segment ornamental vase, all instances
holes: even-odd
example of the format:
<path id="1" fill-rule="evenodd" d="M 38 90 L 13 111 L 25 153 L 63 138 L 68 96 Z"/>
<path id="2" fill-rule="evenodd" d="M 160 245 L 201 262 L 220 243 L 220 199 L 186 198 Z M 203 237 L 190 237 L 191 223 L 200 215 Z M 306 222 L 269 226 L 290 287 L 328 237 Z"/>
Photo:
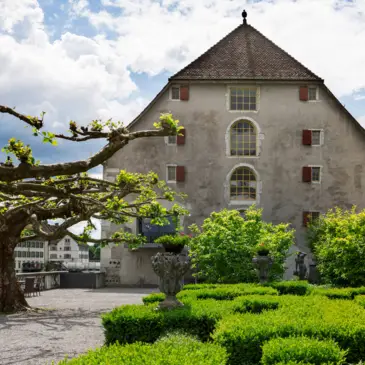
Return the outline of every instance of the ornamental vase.
<path id="1" fill-rule="evenodd" d="M 177 307 L 183 306 L 183 304 L 177 300 L 176 295 L 182 290 L 182 279 L 191 266 L 191 262 L 189 256 L 182 254 L 176 254 L 169 252 L 162 253 L 158 253 L 151 258 L 153 270 L 159 277 L 159 290 L 166 295 L 166 299 L 158 305 L 160 309 L 171 309 Z"/>

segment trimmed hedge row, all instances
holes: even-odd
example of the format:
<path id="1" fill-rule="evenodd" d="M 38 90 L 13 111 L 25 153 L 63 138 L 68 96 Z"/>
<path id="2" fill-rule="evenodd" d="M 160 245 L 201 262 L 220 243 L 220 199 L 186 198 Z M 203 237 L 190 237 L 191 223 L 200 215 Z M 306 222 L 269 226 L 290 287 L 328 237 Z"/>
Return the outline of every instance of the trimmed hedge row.
<path id="1" fill-rule="evenodd" d="M 355 363 L 365 358 L 365 312 L 355 301 L 333 300 L 320 296 L 308 296 L 306 297 L 297 297 L 296 301 L 290 298 L 277 297 L 281 303 L 278 309 L 274 311 L 266 311 L 259 315 L 252 314 L 230 315 L 220 320 L 212 337 L 219 344 L 226 348 L 229 355 L 229 364 L 233 365 L 246 364 L 259 364 L 261 357 L 261 347 L 267 340 L 277 337 L 304 336 L 326 340 L 331 339 L 336 341 L 342 349 L 348 350 L 347 359 L 349 363 Z"/>
<path id="2" fill-rule="evenodd" d="M 188 301 L 200 299 L 230 300 L 241 296 L 254 295 L 272 295 L 277 296 L 279 292 L 275 289 L 270 287 L 266 287 L 254 285 L 239 284 L 237 285 L 223 286 L 215 288 L 209 289 L 200 289 L 184 290 L 177 295 L 178 299 L 184 301 Z M 165 299 L 165 295 L 162 293 L 153 293 L 143 298 L 144 304 L 149 304 L 163 301 Z"/>
<path id="3" fill-rule="evenodd" d="M 231 301 L 201 300 L 192 300 L 189 297 L 184 299 L 184 307 L 174 309 L 173 311 L 156 311 L 157 303 L 148 305 L 128 305 L 119 307 L 108 313 L 102 316 L 102 322 L 104 329 L 107 344 L 118 342 L 122 344 L 128 343 L 141 342 L 153 343 L 162 335 L 170 331 L 180 330 L 198 337 L 200 340 L 205 341 L 209 339 L 220 319 L 230 314 L 251 312 L 254 313 L 260 313 L 265 310 L 272 310 L 277 309 L 282 301 L 288 302 L 285 297 L 255 295 L 239 297 Z"/>
<path id="4" fill-rule="evenodd" d="M 310 290 L 310 286 L 307 281 L 284 281 L 275 283 L 268 284 L 271 286 L 276 289 L 277 289 L 281 296 L 282 295 L 289 295 L 287 294 L 298 295 L 303 296 L 309 294 Z"/>
<path id="5" fill-rule="evenodd" d="M 156 311 L 157 304 L 147 305 L 128 305 L 119 307 L 106 314 L 102 315 L 102 322 L 105 332 L 106 344 L 111 344 L 118 341 L 121 344 L 139 342 L 154 343 L 160 336 L 165 334 L 170 331 L 180 330 L 195 336 L 204 341 L 208 340 L 216 325 L 219 319 L 228 313 L 233 313 L 233 302 L 208 300 L 197 301 L 185 302 L 185 306 L 171 311 Z"/>
<path id="6" fill-rule="evenodd" d="M 287 338 L 275 338 L 265 343 L 262 348 L 262 357 L 261 361 L 262 365 L 275 365 L 279 363 L 286 363 L 295 361 L 297 363 L 306 362 L 314 365 L 333 364 L 343 364 L 345 360 L 346 351 L 342 350 L 333 340 L 328 340 L 322 341 L 315 339 L 304 337 L 291 337 Z"/>
<path id="7" fill-rule="evenodd" d="M 58 365 L 98 365 L 102 364 L 115 365 L 192 365 L 225 365 L 227 360 L 227 355 L 225 350 L 220 346 L 210 343 L 205 344 L 193 338 L 182 335 L 171 335 L 162 339 L 151 345 L 139 343 L 123 346 L 117 344 L 90 351 L 85 355 L 69 360 L 64 360 L 58 363 Z"/>
<path id="8" fill-rule="evenodd" d="M 365 295 L 360 295 L 356 297 L 355 298 L 355 302 L 361 306 L 361 307 L 365 308 Z"/>

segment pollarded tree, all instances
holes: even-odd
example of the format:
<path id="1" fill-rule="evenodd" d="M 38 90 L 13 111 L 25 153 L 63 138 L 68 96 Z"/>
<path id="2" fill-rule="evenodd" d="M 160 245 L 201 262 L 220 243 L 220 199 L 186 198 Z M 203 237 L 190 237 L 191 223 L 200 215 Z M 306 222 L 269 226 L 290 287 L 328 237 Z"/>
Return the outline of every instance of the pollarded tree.
<path id="1" fill-rule="evenodd" d="M 45 165 L 36 162 L 32 154 L 32 149 L 21 141 L 11 138 L 3 150 L 8 154 L 7 161 L 0 166 L 0 312 L 10 312 L 29 307 L 16 281 L 14 251 L 18 243 L 36 237 L 42 237 L 49 240 L 61 238 L 67 234 L 80 242 L 91 242 L 104 244 L 108 242 L 127 242 L 137 245 L 144 239 L 121 231 L 115 233 L 112 237 L 102 240 L 93 239 L 89 236 L 92 229 L 92 218 L 109 220 L 117 224 L 122 224 L 134 218 L 143 217 L 152 218 L 152 223 L 159 224 L 168 223 L 167 216 L 186 213 L 182 207 L 175 203 L 170 210 L 163 207 L 162 200 L 174 201 L 177 196 L 155 173 L 139 174 L 120 171 L 114 183 L 89 177 L 87 171 L 100 165 L 133 140 L 140 138 L 173 135 L 177 135 L 181 128 L 171 114 L 163 114 L 152 130 L 135 131 L 131 132 L 119 122 L 94 120 L 86 127 L 80 127 L 71 120 L 69 134 L 54 134 L 43 130 L 43 112 L 40 118 L 25 115 L 5 106 L 0 106 L 0 113 L 8 114 L 31 126 L 33 135 L 42 138 L 44 142 L 56 145 L 58 139 L 81 143 L 85 141 L 102 139 L 106 142 L 102 149 L 86 160 Z M 53 233 L 45 232 L 42 228 L 42 221 L 58 218 L 64 220 Z M 89 222 L 81 235 L 76 235 L 69 231 L 70 227 L 81 221 Z M 13 164 L 11 156 L 18 162 Z"/>

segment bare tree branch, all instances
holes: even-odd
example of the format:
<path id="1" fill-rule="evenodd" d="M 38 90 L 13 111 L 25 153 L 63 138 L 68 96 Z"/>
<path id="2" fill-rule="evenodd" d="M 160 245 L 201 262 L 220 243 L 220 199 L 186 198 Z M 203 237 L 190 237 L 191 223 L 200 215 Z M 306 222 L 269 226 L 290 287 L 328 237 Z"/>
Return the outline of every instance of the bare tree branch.
<path id="1" fill-rule="evenodd" d="M 17 112 L 13 109 L 5 106 L 0 105 L 0 113 L 9 114 L 15 117 L 29 125 L 38 129 L 41 129 L 43 126 L 43 119 L 39 119 L 35 117 L 30 117 L 23 114 Z"/>

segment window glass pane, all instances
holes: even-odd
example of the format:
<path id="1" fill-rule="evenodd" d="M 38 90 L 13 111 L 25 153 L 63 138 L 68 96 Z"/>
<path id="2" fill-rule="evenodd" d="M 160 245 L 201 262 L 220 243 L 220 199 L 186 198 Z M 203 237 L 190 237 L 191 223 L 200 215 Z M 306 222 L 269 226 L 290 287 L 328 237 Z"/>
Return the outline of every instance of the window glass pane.
<path id="1" fill-rule="evenodd" d="M 311 220 L 313 221 L 319 218 L 320 214 L 319 212 L 311 212 Z"/>
<path id="2" fill-rule="evenodd" d="M 230 109 L 233 110 L 248 110 L 246 111 L 256 110 L 256 99 L 257 89 L 255 88 L 249 88 L 245 87 L 247 88 L 231 88 L 230 91 Z"/>
<path id="3" fill-rule="evenodd" d="M 168 174 L 167 179 L 169 181 L 176 181 L 176 166 L 168 166 L 168 172 L 167 170 Z"/>
<path id="4" fill-rule="evenodd" d="M 312 131 L 312 145 L 320 145 L 320 140 L 321 132 L 319 131 Z"/>
<path id="5" fill-rule="evenodd" d="M 311 100 L 317 100 L 317 88 L 315 87 L 310 87 L 308 90 L 308 99 Z"/>
<path id="6" fill-rule="evenodd" d="M 256 129 L 250 122 L 246 121 L 238 121 L 231 127 L 230 136 L 230 150 L 232 156 L 256 156 L 256 143 L 257 138 Z"/>
<path id="7" fill-rule="evenodd" d="M 39 258 L 40 257 L 39 253 L 40 254 L 38 250 L 36 253 L 36 257 Z"/>
<path id="8" fill-rule="evenodd" d="M 178 87 L 172 87 L 171 96 L 172 99 L 175 100 L 180 100 L 180 88 Z"/>
<path id="9" fill-rule="evenodd" d="M 230 192 L 231 200 L 256 200 L 256 186 L 257 186 L 255 174 L 247 167 L 241 167 L 236 169 L 233 173 L 231 177 L 230 186 Z"/>
<path id="10" fill-rule="evenodd" d="M 321 181 L 320 180 L 320 167 L 312 167 L 312 181 L 317 182 Z"/>
<path id="11" fill-rule="evenodd" d="M 43 258 L 43 252 L 40 252 L 40 258 Z"/>
<path id="12" fill-rule="evenodd" d="M 176 144 L 177 138 L 177 136 L 168 136 L 168 144 Z"/>

